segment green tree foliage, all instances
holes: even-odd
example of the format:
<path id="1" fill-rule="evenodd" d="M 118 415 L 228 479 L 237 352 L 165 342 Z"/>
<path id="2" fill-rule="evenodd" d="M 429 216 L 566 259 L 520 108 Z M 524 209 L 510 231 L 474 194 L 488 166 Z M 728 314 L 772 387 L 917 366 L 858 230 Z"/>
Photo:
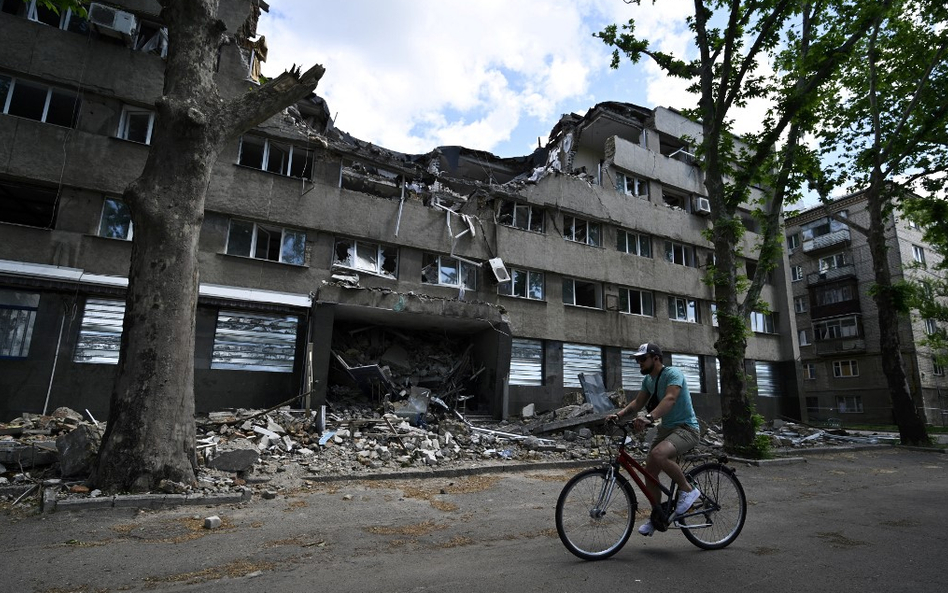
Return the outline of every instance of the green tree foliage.
<path id="1" fill-rule="evenodd" d="M 687 60 L 653 49 L 649 41 L 636 35 L 635 22 L 610 26 L 596 35 L 613 48 L 612 67 L 619 67 L 622 54 L 635 64 L 646 55 L 668 74 L 693 82 L 689 90 L 697 94 L 697 105 L 685 112 L 701 124 L 703 137 L 695 140 L 711 208 L 711 227 L 706 235 L 715 245 L 715 262 L 708 279 L 714 287 L 719 336 L 716 346 L 721 366 L 723 429 L 727 449 L 738 452 L 754 451 L 753 407 L 744 376 L 744 363 L 747 347 L 747 315 L 767 306 L 759 300 L 766 275 L 778 265 L 783 242 L 779 216 L 784 205 L 797 199 L 804 181 L 818 165 L 818 157 L 801 142 L 817 126 L 816 110 L 824 96 L 828 82 L 873 23 L 879 20 L 889 2 L 865 3 L 830 0 L 820 1 L 767 0 L 751 2 L 715 0 L 694 0 L 694 13 L 686 17 L 698 54 L 696 58 Z M 753 278 L 745 278 L 739 271 L 742 240 L 746 230 L 738 208 L 750 208 L 757 223 L 757 267 Z M 755 98 L 766 100 L 773 106 L 757 132 L 738 137 L 731 131 L 739 109 Z M 764 188 L 755 194 L 751 188 Z"/>
<path id="2" fill-rule="evenodd" d="M 924 423 L 911 392 L 902 359 L 898 328 L 899 316 L 907 314 L 907 286 L 892 279 L 885 233 L 896 207 L 929 225 L 928 239 L 937 245 L 945 240 L 945 175 L 948 164 L 948 101 L 948 9 L 941 0 L 896 0 L 883 19 L 874 24 L 834 83 L 834 102 L 822 105 L 823 126 L 819 131 L 822 150 L 830 163 L 816 182 L 822 194 L 835 187 L 848 186 L 865 194 L 871 219 L 867 235 L 876 279 L 872 294 L 879 311 L 882 363 L 892 400 L 894 416 L 903 442 L 917 444 L 929 442 Z M 916 305 L 920 308 L 941 282 L 918 284 Z"/>

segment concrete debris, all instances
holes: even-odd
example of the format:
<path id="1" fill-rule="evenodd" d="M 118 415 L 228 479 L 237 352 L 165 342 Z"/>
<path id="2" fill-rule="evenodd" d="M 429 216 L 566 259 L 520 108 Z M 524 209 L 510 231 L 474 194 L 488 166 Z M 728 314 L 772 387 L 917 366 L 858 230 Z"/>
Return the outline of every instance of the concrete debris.
<path id="1" fill-rule="evenodd" d="M 382 472 L 397 472 L 405 469 L 458 468 L 519 462 L 601 459 L 606 442 L 601 430 L 605 414 L 595 412 L 591 404 L 570 404 L 554 410 L 499 422 L 433 404 L 414 423 L 386 410 L 386 403 L 351 395 L 330 400 L 325 411 L 312 411 L 308 418 L 303 410 L 281 408 L 265 412 L 237 408 L 197 417 L 198 486 L 163 480 L 158 491 L 168 494 L 211 495 L 254 492 L 267 499 L 325 477 L 348 476 L 356 478 Z M 0 426 L 5 432 L 0 438 L 0 500 L 36 499 L 25 491 L 61 498 L 92 496 L 87 485 L 80 483 L 88 474 L 91 443 L 103 428 L 68 414 L 45 416 L 28 414 Z M 859 436 L 838 429 L 826 430 L 780 420 L 762 429 L 778 451 L 857 443 L 872 444 L 893 442 L 881 435 Z M 702 426 L 702 447 L 712 449 L 723 446 L 719 425 Z M 316 430 L 315 418 L 325 412 L 327 429 L 321 434 Z M 72 482 L 52 477 L 75 477 Z"/>
<path id="2" fill-rule="evenodd" d="M 203 525 L 204 529 L 217 529 L 222 525 L 222 521 L 219 516 L 215 516 L 205 517 Z"/>

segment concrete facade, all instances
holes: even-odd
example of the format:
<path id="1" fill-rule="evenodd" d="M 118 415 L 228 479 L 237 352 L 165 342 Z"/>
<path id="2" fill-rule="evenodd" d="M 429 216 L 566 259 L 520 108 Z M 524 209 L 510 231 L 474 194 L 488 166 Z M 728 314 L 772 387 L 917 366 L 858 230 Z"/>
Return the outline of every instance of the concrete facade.
<path id="1" fill-rule="evenodd" d="M 821 205 L 786 220 L 794 302 L 798 329 L 799 355 L 797 369 L 800 379 L 801 414 L 812 423 L 893 424 L 891 401 L 885 377 L 882 372 L 878 310 L 870 292 L 875 282 L 872 259 L 866 235 L 856 229 L 869 227 L 869 216 L 865 197 L 860 193 L 835 200 L 828 208 Z M 899 337 L 911 392 L 927 423 L 943 427 L 948 417 L 948 380 L 943 369 L 935 365 L 930 349 L 921 344 L 926 334 L 926 321 L 914 313 L 900 318 Z M 934 273 L 917 265 L 917 248 L 928 267 L 937 265 L 942 259 L 923 239 L 923 231 L 896 210 L 887 219 L 888 266 L 894 282 Z M 848 226 L 832 215 L 844 217 L 854 225 Z"/>
<path id="2" fill-rule="evenodd" d="M 195 357 L 197 410 L 271 406 L 312 390 L 312 406 L 331 400 L 334 386 L 346 380 L 337 361 L 350 337 L 363 333 L 407 337 L 436 349 L 445 345 L 469 352 L 474 377 L 464 385 L 468 410 L 504 417 L 533 402 L 539 412 L 561 406 L 566 392 L 577 391 L 575 371 L 601 372 L 607 389 L 637 390 L 641 379 L 623 352 L 649 340 L 661 343 L 672 363 L 688 365 L 696 407 L 706 420 L 720 415 L 711 288 L 703 282 L 713 246 L 701 236 L 707 228 L 702 174 L 682 137 L 699 138 L 701 128 L 672 110 L 602 102 L 583 116 L 568 113 L 553 127 L 547 147 L 520 158 L 504 158 L 461 147 L 440 147 L 425 155 L 403 155 L 360 141 L 333 127 L 326 104 L 314 95 L 243 136 L 219 156 L 209 188 L 200 246 L 201 284 Z M 18 313 L 5 316 L 11 332 L 0 360 L 0 415 L 67 406 L 105 416 L 114 370 L 116 320 L 111 301 L 120 306 L 131 249 L 118 205 L 123 188 L 139 174 L 147 154 L 147 139 L 129 140 L 130 114 L 144 115 L 160 94 L 164 62 L 157 51 L 135 50 L 141 41 L 93 26 L 83 35 L 2 12 L 0 30 L 6 50 L 0 57 L 0 79 L 19 102 L 15 84 L 47 86 L 79 98 L 78 118 L 73 125 L 57 125 L 9 111 L 0 112 L 0 181 L 5 191 L 0 212 L 0 305 Z M 749 339 L 747 373 L 757 380 L 757 409 L 767 416 L 799 416 L 794 356 L 796 327 L 785 260 L 761 295 L 772 311 Z M 225 96 L 234 96 L 251 86 L 252 40 L 259 9 L 254 1 L 222 2 L 222 17 L 237 41 L 222 48 L 218 78 Z M 158 22 L 158 2 L 115 2 L 141 21 Z M 749 231 L 742 249 L 752 266 L 758 236 Z M 306 384 L 307 352 L 311 345 L 313 384 Z M 279 156 L 305 166 L 280 168 Z"/>

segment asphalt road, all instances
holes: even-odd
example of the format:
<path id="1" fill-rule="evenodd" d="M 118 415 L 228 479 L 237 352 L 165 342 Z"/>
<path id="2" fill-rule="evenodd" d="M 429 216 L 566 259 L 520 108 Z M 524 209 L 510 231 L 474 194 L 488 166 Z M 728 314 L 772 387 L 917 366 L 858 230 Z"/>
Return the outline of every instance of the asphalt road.
<path id="1" fill-rule="evenodd" d="M 807 457 L 807 463 L 737 467 L 749 500 L 748 521 L 738 541 L 722 551 L 700 551 L 674 530 L 646 539 L 635 534 L 623 550 L 607 561 L 587 563 L 569 555 L 556 536 L 553 515 L 557 493 L 574 470 L 546 470 L 427 480 L 330 483 L 275 499 L 215 508 L 184 508 L 143 512 L 118 509 L 22 517 L 8 512 L 0 517 L 0 592 L 88 593 L 121 591 L 336 592 L 558 592 L 595 591 L 776 592 L 847 591 L 920 593 L 944 590 L 948 544 L 948 455 L 887 448 Z M 203 530 L 203 517 L 219 514 L 224 526 L 215 530 Z"/>

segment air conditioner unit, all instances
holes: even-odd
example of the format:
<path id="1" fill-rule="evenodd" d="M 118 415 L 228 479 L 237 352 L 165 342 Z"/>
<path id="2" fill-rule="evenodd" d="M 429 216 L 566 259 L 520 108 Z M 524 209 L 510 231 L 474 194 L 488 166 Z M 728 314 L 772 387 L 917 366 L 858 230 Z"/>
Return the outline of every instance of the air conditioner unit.
<path id="1" fill-rule="evenodd" d="M 91 23 L 97 26 L 98 31 L 102 34 L 110 36 L 122 38 L 129 42 L 137 33 L 137 20 L 133 14 L 98 3 L 91 3 L 88 10 L 88 18 Z"/>
<path id="2" fill-rule="evenodd" d="M 693 209 L 694 213 L 701 215 L 707 215 L 711 213 L 710 203 L 708 199 L 703 197 L 696 197 L 694 200 L 694 205 Z"/>
<path id="3" fill-rule="evenodd" d="M 502 283 L 510 281 L 512 279 L 501 258 L 495 258 L 489 259 L 488 262 L 495 278 L 498 283 Z"/>

